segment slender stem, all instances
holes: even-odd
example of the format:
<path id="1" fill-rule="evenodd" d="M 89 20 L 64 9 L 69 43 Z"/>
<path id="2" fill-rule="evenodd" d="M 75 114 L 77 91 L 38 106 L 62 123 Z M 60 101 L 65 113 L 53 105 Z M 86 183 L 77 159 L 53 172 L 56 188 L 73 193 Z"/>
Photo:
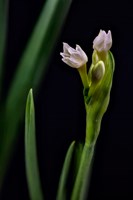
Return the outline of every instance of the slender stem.
<path id="1" fill-rule="evenodd" d="M 78 71 L 80 75 L 84 88 L 89 88 L 89 81 L 87 73 L 87 68 L 86 64 L 82 66 L 83 67 L 78 68 Z"/>

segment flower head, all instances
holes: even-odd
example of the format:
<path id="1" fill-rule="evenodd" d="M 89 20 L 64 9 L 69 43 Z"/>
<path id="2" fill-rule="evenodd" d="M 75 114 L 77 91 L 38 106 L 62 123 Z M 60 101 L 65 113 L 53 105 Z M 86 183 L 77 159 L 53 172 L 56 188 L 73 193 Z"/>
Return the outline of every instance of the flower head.
<path id="1" fill-rule="evenodd" d="M 63 58 L 62 57 L 62 61 L 71 67 L 75 68 L 79 68 L 85 64 L 86 64 L 86 63 L 88 60 L 88 58 L 84 51 L 83 51 L 79 45 L 76 45 L 76 49 L 75 49 L 71 47 L 66 43 L 63 43 L 63 53 L 60 53 L 60 54 Z"/>
<path id="2" fill-rule="evenodd" d="M 107 34 L 105 31 L 101 30 L 100 31 L 98 35 L 94 40 L 93 43 L 93 47 L 96 51 L 101 52 L 106 52 L 111 48 L 112 44 L 112 40 L 111 31 L 109 30 Z"/>

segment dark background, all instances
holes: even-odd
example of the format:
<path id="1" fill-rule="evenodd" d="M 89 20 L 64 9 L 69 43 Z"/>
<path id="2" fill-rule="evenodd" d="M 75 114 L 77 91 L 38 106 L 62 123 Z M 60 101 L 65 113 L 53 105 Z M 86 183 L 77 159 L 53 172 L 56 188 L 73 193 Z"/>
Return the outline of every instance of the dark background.
<path id="1" fill-rule="evenodd" d="M 132 61 L 133 57 L 133 32 L 132 28 L 133 24 L 133 17 L 132 6 L 129 1 L 120 2 L 106 1 L 73 0 L 72 6 L 57 42 L 49 63 L 49 67 L 35 98 L 36 116 L 37 136 L 38 154 L 42 184 L 46 199 L 50 200 L 54 200 L 58 184 L 58 181 L 64 158 L 68 147 L 73 140 L 83 141 L 85 132 L 85 112 L 82 91 L 82 85 L 77 71 L 69 67 L 62 62 L 59 54 L 62 50 L 62 42 L 65 41 L 75 48 L 75 44 L 80 44 L 89 57 L 88 66 L 91 62 L 92 46 L 92 42 L 98 33 L 100 29 L 112 31 L 113 43 L 112 49 L 115 59 L 116 65 L 110 103 L 107 111 L 103 119 L 101 130 L 97 143 L 89 197 L 89 200 L 102 199 L 133 199 L 133 133 L 132 129 L 133 119 L 133 94 L 132 90 L 133 80 L 133 65 Z M 9 19 L 9 24 L 7 45 L 5 69 L 5 96 L 9 86 L 17 64 L 34 25 L 41 10 L 44 0 L 35 1 L 31 0 L 10 0 Z M 29 200 L 25 173 L 24 152 L 24 136 L 22 127 L 21 134 L 4 183 L 0 199 L 5 200 L 9 199 L 19 200 L 24 199 Z"/>

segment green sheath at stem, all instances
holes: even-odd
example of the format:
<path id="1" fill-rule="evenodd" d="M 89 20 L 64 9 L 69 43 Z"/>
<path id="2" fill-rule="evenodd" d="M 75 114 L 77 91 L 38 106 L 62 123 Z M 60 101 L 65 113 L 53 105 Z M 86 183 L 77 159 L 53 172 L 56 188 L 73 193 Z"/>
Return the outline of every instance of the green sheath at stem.
<path id="1" fill-rule="evenodd" d="M 101 121 L 100 119 L 94 118 L 93 113 L 89 112 L 92 111 L 88 109 L 87 111 L 86 120 L 86 141 L 83 150 L 80 162 L 80 165 L 78 173 L 76 179 L 74 187 L 72 194 L 71 200 L 85 200 L 87 197 L 87 193 L 89 186 L 89 182 L 91 174 L 91 169 L 93 158 L 95 145 L 97 137 L 99 134 L 100 129 Z"/>
<path id="2" fill-rule="evenodd" d="M 94 148 L 93 144 L 91 147 L 91 145 L 89 146 L 85 144 L 83 149 L 80 165 L 77 177 L 75 182 L 74 189 L 72 195 L 71 200 L 81 200 L 85 199 L 86 195 L 87 195 L 86 192 L 86 187 L 87 187 L 90 174 L 91 163 L 93 156 L 94 152 Z"/>

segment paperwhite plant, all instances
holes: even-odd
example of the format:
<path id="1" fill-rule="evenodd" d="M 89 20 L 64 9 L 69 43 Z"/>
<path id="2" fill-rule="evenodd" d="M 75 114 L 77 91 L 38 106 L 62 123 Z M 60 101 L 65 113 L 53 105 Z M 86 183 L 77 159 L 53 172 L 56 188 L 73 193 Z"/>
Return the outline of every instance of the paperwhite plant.
<path id="1" fill-rule="evenodd" d="M 79 73 L 84 87 L 83 91 L 84 101 L 86 112 L 86 129 L 85 140 L 83 148 L 81 148 L 81 153 L 78 149 L 77 154 L 81 155 L 78 161 L 77 172 L 74 176 L 75 180 L 73 186 L 72 192 L 70 195 L 70 200 L 83 200 L 87 199 L 87 193 L 86 188 L 88 191 L 88 186 L 91 175 L 91 170 L 94 153 L 97 140 L 98 136 L 99 136 L 102 118 L 107 109 L 109 103 L 110 95 L 112 84 L 114 69 L 115 68 L 113 54 L 109 51 L 112 45 L 112 38 L 111 31 L 106 32 L 101 29 L 98 35 L 94 40 L 93 45 L 92 62 L 89 69 L 87 71 L 87 63 L 88 59 L 85 53 L 78 44 L 76 45 L 76 49 L 74 49 L 67 44 L 68 43 L 63 43 L 63 53 L 60 53 L 62 57 L 63 62 L 72 67 L 77 69 Z M 66 188 L 63 188 L 66 183 L 66 181 L 64 185 L 64 178 L 67 182 L 67 175 L 65 178 L 66 171 L 65 171 L 68 167 L 69 163 L 68 158 L 73 155 L 73 151 L 75 151 L 76 146 L 74 146 L 75 142 L 71 144 L 71 145 L 66 156 L 60 181 L 58 196 L 57 200 L 63 200 L 65 196 L 64 195 L 64 191 L 66 191 Z M 61 186 L 63 182 L 63 187 Z"/>
<path id="2" fill-rule="evenodd" d="M 84 51 L 83 51 L 79 45 L 76 45 L 76 49 L 75 49 L 71 47 L 66 43 L 63 43 L 63 53 L 60 53 L 60 54 L 63 58 L 62 57 L 62 61 L 71 67 L 75 68 L 79 68 L 86 64 L 88 60 L 88 58 Z"/>
<path id="3" fill-rule="evenodd" d="M 101 30 L 100 31 L 97 37 L 94 39 L 93 44 L 93 49 L 94 49 L 99 52 L 106 52 L 111 48 L 112 44 L 112 37 L 110 29 L 107 34 L 105 31 Z"/>

